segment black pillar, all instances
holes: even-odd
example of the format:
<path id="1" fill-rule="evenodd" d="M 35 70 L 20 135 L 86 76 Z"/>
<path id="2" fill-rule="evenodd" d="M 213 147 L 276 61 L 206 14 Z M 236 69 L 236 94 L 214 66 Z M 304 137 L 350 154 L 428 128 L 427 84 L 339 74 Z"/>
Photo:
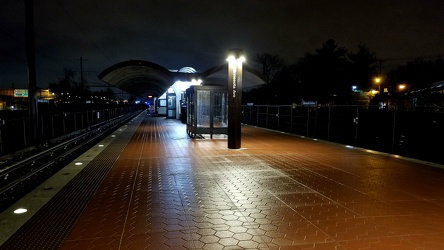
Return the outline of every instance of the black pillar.
<path id="1" fill-rule="evenodd" d="M 38 120 L 37 98 L 36 93 L 36 76 L 35 53 L 34 30 L 33 0 L 25 0 L 26 28 L 26 40 L 27 54 L 28 76 L 28 88 L 29 110 L 29 115 L 31 120 L 32 132 L 32 137 L 35 141 L 39 139 L 38 128 L 39 127 Z"/>
<path id="2" fill-rule="evenodd" d="M 233 49 L 229 51 L 228 64 L 228 149 L 237 149 L 241 148 L 241 115 L 242 93 L 242 63 L 244 59 L 242 55 L 242 50 L 238 49 Z"/>

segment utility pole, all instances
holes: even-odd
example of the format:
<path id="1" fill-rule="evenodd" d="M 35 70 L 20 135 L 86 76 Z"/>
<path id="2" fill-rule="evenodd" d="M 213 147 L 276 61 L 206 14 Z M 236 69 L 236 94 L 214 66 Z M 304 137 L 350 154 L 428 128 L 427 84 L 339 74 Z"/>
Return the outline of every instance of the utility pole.
<path id="1" fill-rule="evenodd" d="M 36 94 L 36 76 L 35 53 L 34 28 L 33 0 L 25 0 L 25 11 L 26 33 L 27 62 L 28 68 L 28 88 L 29 110 L 29 114 L 31 122 L 32 129 L 31 130 L 32 135 L 31 137 L 34 141 L 38 141 L 39 137 L 38 133 L 39 129 L 38 116 L 38 110 Z"/>
<path id="2" fill-rule="evenodd" d="M 84 58 L 80 57 L 80 66 L 81 82 L 81 86 L 83 92 L 84 89 L 84 85 L 83 70 L 83 59 Z"/>
<path id="3" fill-rule="evenodd" d="M 86 125 L 88 129 L 89 127 L 89 120 L 88 103 L 89 101 L 86 94 L 86 89 L 84 85 L 83 66 L 83 61 L 84 61 L 83 57 L 80 57 L 80 73 L 81 95 L 81 99 L 84 103 L 85 107 L 86 119 Z"/>
<path id="4" fill-rule="evenodd" d="M 80 79 L 81 89 L 84 90 L 85 88 L 84 73 L 85 71 L 83 69 L 83 62 L 85 61 L 89 61 L 82 58 L 84 57 L 80 57 Z"/>
<path id="5" fill-rule="evenodd" d="M 382 59 L 380 59 L 379 62 L 379 76 L 381 76 L 382 70 Z"/>

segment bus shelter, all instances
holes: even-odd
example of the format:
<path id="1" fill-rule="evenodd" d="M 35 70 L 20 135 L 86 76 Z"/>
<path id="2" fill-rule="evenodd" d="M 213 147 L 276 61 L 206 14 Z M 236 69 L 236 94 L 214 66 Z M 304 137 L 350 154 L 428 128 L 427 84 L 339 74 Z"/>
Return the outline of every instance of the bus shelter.
<path id="1" fill-rule="evenodd" d="M 194 85 L 186 90 L 186 95 L 187 115 L 186 124 L 187 134 L 192 138 L 204 138 L 204 134 L 209 134 L 212 139 L 214 134 L 228 134 L 228 95 L 227 88 L 222 86 L 214 86 L 208 85 L 202 86 Z"/>

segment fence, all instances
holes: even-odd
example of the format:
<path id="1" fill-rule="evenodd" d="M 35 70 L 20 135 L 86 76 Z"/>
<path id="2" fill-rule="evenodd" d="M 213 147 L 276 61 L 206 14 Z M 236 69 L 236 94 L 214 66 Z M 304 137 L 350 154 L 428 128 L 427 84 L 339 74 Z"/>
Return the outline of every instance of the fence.
<path id="1" fill-rule="evenodd" d="M 51 140 L 62 137 L 68 137 L 74 133 L 81 132 L 81 131 L 108 121 L 111 119 L 127 114 L 135 110 L 137 107 L 129 106 L 127 107 L 119 107 L 68 113 L 51 114 L 47 112 L 40 112 L 38 121 L 39 123 L 39 134 L 38 138 L 39 142 L 48 142 Z M 0 155 L 11 153 L 18 151 L 36 144 L 32 131 L 33 127 L 28 115 L 20 118 L 6 119 L 0 119 Z"/>
<path id="2" fill-rule="evenodd" d="M 403 110 L 399 108 L 385 109 L 368 106 L 340 106 L 328 105 L 324 106 L 314 105 L 247 105 L 242 107 L 242 122 L 251 125 L 329 141 L 389 153 L 444 164 L 444 159 L 442 155 L 442 144 L 444 137 L 444 114 L 441 109 L 436 113 L 437 108 L 412 111 Z"/>

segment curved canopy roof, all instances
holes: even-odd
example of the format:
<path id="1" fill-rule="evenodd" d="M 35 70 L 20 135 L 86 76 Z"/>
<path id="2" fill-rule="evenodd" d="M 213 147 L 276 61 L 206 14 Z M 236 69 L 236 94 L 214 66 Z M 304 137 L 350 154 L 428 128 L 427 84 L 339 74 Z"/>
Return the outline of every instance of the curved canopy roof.
<path id="1" fill-rule="evenodd" d="M 140 60 L 131 60 L 118 63 L 106 69 L 97 76 L 104 81 L 137 97 L 145 97 L 148 95 L 159 96 L 166 92 L 176 81 L 190 81 L 193 79 L 201 79 L 204 84 L 223 85 L 228 83 L 228 69 L 227 64 L 214 67 L 202 73 L 198 73 L 193 69 L 189 67 L 185 67 L 175 72 L 173 72 L 159 65 L 152 62 Z M 258 73 L 244 65 L 243 84 L 243 89 L 251 88 L 265 83 L 264 78 Z"/>
<path id="2" fill-rule="evenodd" d="M 131 60 L 118 63 L 106 69 L 98 75 L 99 79 L 100 79 L 135 96 L 140 97 L 145 96 L 148 94 L 155 96 L 163 94 L 169 87 L 173 79 L 170 71 L 159 65 L 151 62 L 139 60 Z"/>
<path id="3" fill-rule="evenodd" d="M 221 65 L 217 66 L 208 70 L 203 73 L 204 78 L 203 81 L 204 84 L 219 85 L 223 86 L 228 84 L 228 67 L 226 63 Z M 243 89 L 246 90 L 253 88 L 266 83 L 265 78 L 261 74 L 247 66 L 248 65 L 243 65 L 242 84 Z"/>

